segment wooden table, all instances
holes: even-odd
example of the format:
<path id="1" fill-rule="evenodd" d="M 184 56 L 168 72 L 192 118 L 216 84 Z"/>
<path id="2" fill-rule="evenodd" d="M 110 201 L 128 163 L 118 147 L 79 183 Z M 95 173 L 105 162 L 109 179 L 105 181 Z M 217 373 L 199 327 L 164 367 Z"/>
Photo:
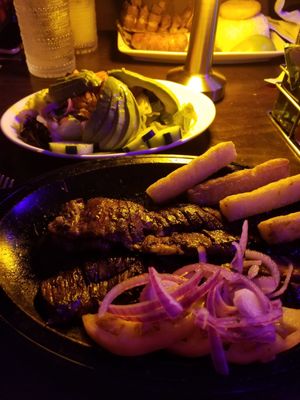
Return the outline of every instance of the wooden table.
<path id="1" fill-rule="evenodd" d="M 173 149 L 170 153 L 198 155 L 210 146 L 222 141 L 232 140 L 236 146 L 238 154 L 238 162 L 248 165 L 254 165 L 274 157 L 286 157 L 290 159 L 292 173 L 300 172 L 299 160 L 290 150 L 268 117 L 268 113 L 272 107 L 277 95 L 276 89 L 265 82 L 264 78 L 275 77 L 280 73 L 279 66 L 283 61 L 282 57 L 264 62 L 250 64 L 216 65 L 215 69 L 224 74 L 227 80 L 225 91 L 225 98 L 216 105 L 217 113 L 215 120 L 206 132 L 181 147 Z M 49 398 L 79 398 L 81 393 L 92 394 L 95 383 L 86 372 L 38 349 L 1 322 L 0 328 L 1 384 L 0 395 L 1 399 L 15 399 L 20 392 L 23 399 Z M 101 32 L 99 39 L 99 49 L 93 54 L 79 57 L 77 61 L 78 69 L 84 68 L 96 70 L 124 67 L 155 78 L 165 79 L 168 71 L 175 64 L 149 63 L 132 59 L 117 52 L 115 33 Z M 40 155 L 23 149 L 10 142 L 1 133 L 0 140 L 0 171 L 16 178 L 17 184 L 25 183 L 33 177 L 66 165 L 71 165 L 74 161 Z M 0 71 L 0 113 L 21 98 L 48 85 L 50 81 L 32 77 L 28 72 L 24 61 L 5 61 Z M 115 393 L 117 388 L 105 388 L 105 382 L 101 382 L 101 376 L 93 376 L 93 380 L 98 380 L 96 389 L 98 398 L 102 398 L 100 393 Z M 122 390 L 132 393 L 133 387 L 127 387 Z M 232 393 L 231 398 L 235 398 Z"/>

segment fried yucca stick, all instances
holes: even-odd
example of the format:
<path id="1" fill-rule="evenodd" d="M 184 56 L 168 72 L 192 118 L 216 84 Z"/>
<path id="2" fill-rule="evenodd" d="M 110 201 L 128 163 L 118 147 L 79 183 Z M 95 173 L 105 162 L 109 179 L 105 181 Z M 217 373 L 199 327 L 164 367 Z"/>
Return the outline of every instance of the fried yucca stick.
<path id="1" fill-rule="evenodd" d="M 177 196 L 198 183 L 235 160 L 237 155 L 234 143 L 230 141 L 217 144 L 209 149 L 203 154 L 194 159 L 186 165 L 179 168 L 154 183 L 147 188 L 146 193 L 157 203 L 163 203 Z"/>
<path id="2" fill-rule="evenodd" d="M 289 160 L 284 158 L 278 158 L 267 161 L 252 168 L 242 170 L 230 173 L 224 176 L 208 180 L 195 186 L 193 189 L 188 190 L 188 199 L 194 203 L 201 205 L 214 205 L 218 204 L 220 200 L 230 195 L 251 191 L 272 182 L 289 176 Z"/>
<path id="3" fill-rule="evenodd" d="M 222 213 L 229 221 L 233 221 L 237 220 L 279 208 L 296 202 L 300 200 L 300 174 L 281 179 L 275 182 L 270 183 L 252 191 L 228 196 L 220 201 L 220 209 Z"/>
<path id="4" fill-rule="evenodd" d="M 300 239 L 300 212 L 295 212 L 286 215 L 282 215 L 271 218 L 263 221 L 258 224 L 258 229 L 261 236 L 267 243 L 272 244 L 291 242 L 297 239 Z"/>

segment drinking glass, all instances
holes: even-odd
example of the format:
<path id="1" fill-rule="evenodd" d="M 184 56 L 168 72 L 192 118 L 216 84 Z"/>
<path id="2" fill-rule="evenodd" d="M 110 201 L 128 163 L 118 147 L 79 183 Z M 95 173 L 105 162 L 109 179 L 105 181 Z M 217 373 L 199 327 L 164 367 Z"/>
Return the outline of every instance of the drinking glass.
<path id="1" fill-rule="evenodd" d="M 96 50 L 98 44 L 97 29 L 96 15 L 95 4 L 95 0 L 70 0 L 70 14 L 71 26 L 73 34 L 74 41 L 75 53 L 78 54 L 90 53 Z"/>
<path id="2" fill-rule="evenodd" d="M 69 4 L 69 0 L 49 0 L 45 1 L 35 0 L 14 0 L 14 4 L 19 25 L 27 64 L 30 73 L 35 76 L 45 78 L 61 77 L 72 72 L 75 68 L 75 56 L 72 33 L 70 23 Z"/>

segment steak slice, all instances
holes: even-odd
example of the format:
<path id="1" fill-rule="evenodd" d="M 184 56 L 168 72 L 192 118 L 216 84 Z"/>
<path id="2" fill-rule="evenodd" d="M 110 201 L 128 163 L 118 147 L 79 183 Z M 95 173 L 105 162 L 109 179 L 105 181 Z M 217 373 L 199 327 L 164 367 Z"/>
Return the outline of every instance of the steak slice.
<path id="1" fill-rule="evenodd" d="M 133 245 L 134 250 L 145 253 L 149 253 L 159 255 L 196 255 L 198 250 L 198 249 L 205 250 L 209 259 L 212 260 L 228 259 L 234 256 L 235 249 L 232 245 L 233 242 L 238 240 L 238 238 L 221 230 L 217 230 L 211 231 L 203 230 L 200 232 L 189 232 L 173 233 L 169 236 L 159 237 L 152 235 L 148 235 L 143 242 Z"/>
<path id="2" fill-rule="evenodd" d="M 40 311 L 48 321 L 49 324 L 65 324 L 78 319 L 85 313 L 96 312 L 101 301 L 110 289 L 122 281 L 145 272 L 145 268 L 141 260 L 136 257 L 110 257 L 91 262 L 86 262 L 82 268 L 78 267 L 71 270 L 64 271 L 56 275 L 41 282 L 36 300 L 37 306 Z"/>

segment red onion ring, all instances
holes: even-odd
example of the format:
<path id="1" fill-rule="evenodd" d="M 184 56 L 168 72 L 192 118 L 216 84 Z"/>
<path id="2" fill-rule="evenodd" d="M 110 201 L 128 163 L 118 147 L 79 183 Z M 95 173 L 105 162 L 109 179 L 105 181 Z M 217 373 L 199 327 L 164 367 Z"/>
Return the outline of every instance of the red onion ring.
<path id="1" fill-rule="evenodd" d="M 184 310 L 181 304 L 169 294 L 162 284 L 162 282 L 158 275 L 157 271 L 153 267 L 149 267 L 149 279 L 154 291 L 156 294 L 161 306 L 163 307 L 169 317 L 174 318 L 178 317 Z"/>

